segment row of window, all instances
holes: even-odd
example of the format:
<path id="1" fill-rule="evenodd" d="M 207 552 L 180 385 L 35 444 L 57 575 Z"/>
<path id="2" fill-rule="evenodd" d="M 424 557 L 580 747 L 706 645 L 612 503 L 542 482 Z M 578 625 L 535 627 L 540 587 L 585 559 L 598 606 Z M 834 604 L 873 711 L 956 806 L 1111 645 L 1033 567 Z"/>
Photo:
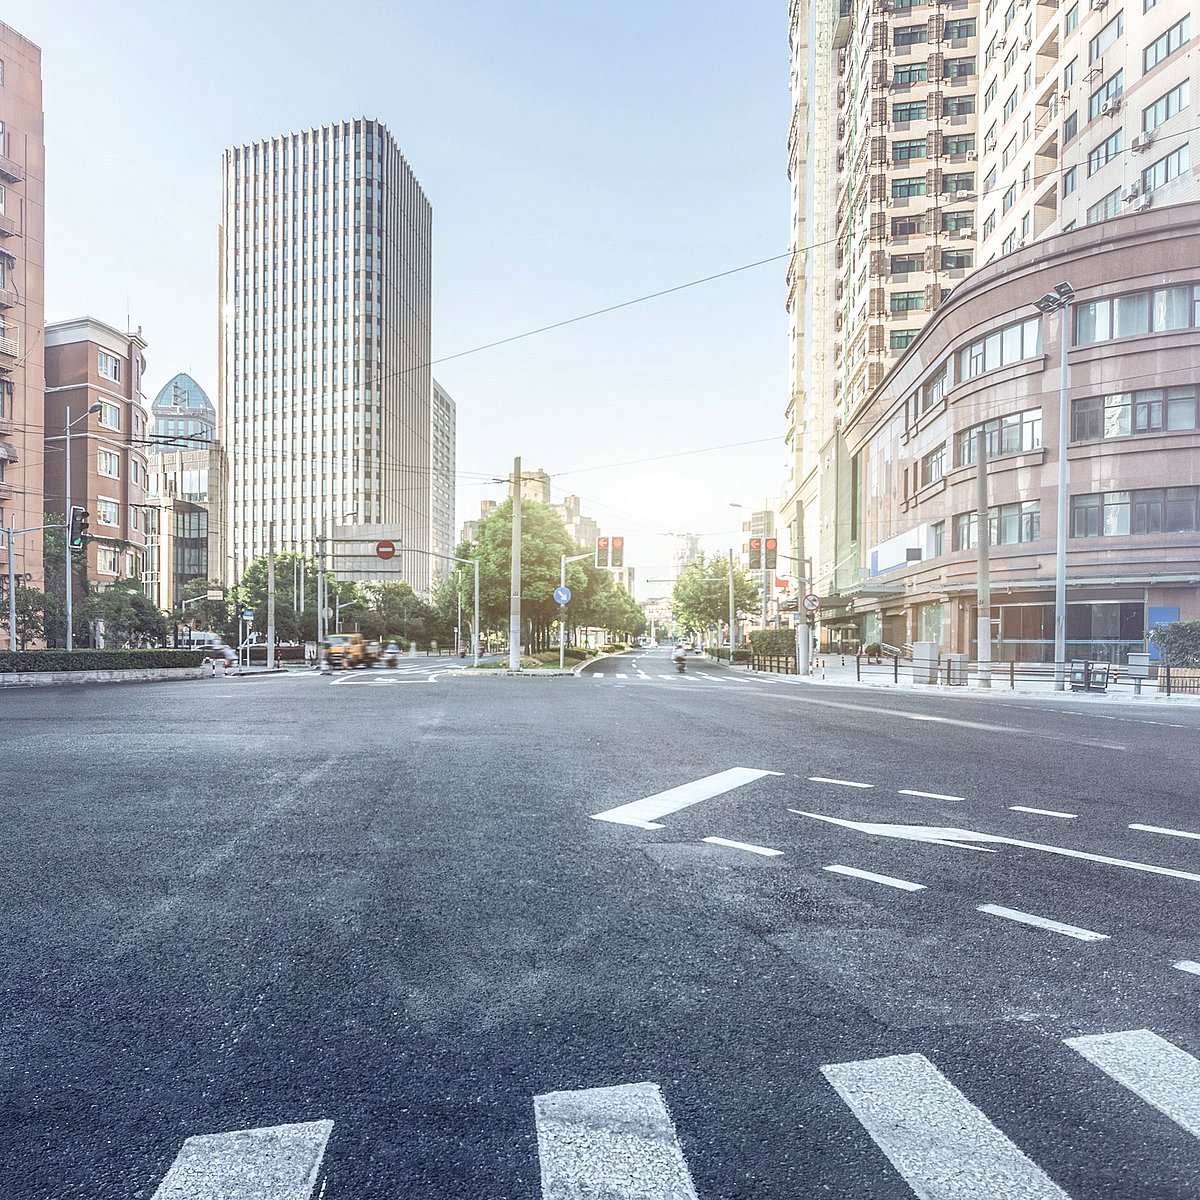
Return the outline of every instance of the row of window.
<path id="1" fill-rule="evenodd" d="M 892 179 L 891 194 L 893 198 L 906 198 L 927 195 L 927 176 L 916 176 Z M 973 192 L 975 185 L 975 172 L 942 173 L 940 189 L 942 193 Z"/>
<path id="2" fill-rule="evenodd" d="M 914 63 L 912 64 L 895 64 L 893 71 L 893 84 L 898 87 L 928 81 L 928 63 Z M 943 60 L 942 77 L 951 79 L 972 77 L 976 74 L 976 60 L 974 56 L 947 58 Z"/>
<path id="3" fill-rule="evenodd" d="M 1040 317 L 1034 316 L 1005 326 L 969 344 L 958 352 L 958 377 L 960 381 L 970 380 L 982 374 L 1019 361 L 1039 356 L 1042 352 Z"/>
<path id="4" fill-rule="evenodd" d="M 893 255 L 890 258 L 890 274 L 901 275 L 933 268 L 926 268 L 924 255 L 920 253 L 913 254 Z M 973 262 L 973 252 L 969 250 L 942 250 L 940 257 L 940 269 L 946 270 L 969 269 Z"/>
<path id="5" fill-rule="evenodd" d="M 892 105 L 892 121 L 897 123 L 928 120 L 928 105 L 926 100 L 905 100 Z M 941 116 L 946 117 L 968 116 L 976 111 L 975 97 L 970 95 L 956 96 L 946 95 L 941 100 Z"/>
<path id="6" fill-rule="evenodd" d="M 1200 528 L 1198 517 L 1200 487 L 1184 486 L 1089 494 L 1071 497 L 1070 532 L 1072 538 L 1087 538 L 1160 533 L 1197 532 Z"/>
<path id="7" fill-rule="evenodd" d="M 1190 329 L 1200 327 L 1200 284 L 1142 290 L 1116 297 L 1078 303 L 1072 306 L 1074 314 L 1073 345 L 1084 346 L 1125 337 Z"/>
<path id="8" fill-rule="evenodd" d="M 916 138 L 893 141 L 891 145 L 891 156 L 893 164 L 923 159 L 930 157 L 928 141 L 924 136 Z M 975 152 L 976 147 L 975 134 L 953 135 L 943 136 L 940 153 L 944 156 L 964 155 Z"/>
<path id="9" fill-rule="evenodd" d="M 1083 398 L 1072 402 L 1072 441 L 1081 442 L 1119 438 L 1146 433 L 1188 431 L 1200 428 L 1198 421 L 1197 387 L 1192 385 L 1163 388 L 1155 388 Z"/>

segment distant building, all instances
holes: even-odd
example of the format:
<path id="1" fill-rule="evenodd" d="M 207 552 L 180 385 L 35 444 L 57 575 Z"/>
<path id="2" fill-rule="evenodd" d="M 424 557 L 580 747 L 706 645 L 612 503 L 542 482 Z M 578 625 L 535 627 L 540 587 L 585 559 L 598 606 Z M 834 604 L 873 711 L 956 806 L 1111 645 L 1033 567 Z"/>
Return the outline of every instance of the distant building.
<path id="1" fill-rule="evenodd" d="M 73 504 L 90 512 L 89 542 L 85 551 L 89 579 L 102 585 L 115 579 L 143 577 L 145 566 L 146 532 L 145 514 L 149 476 L 147 450 L 148 414 L 141 388 L 146 344 L 140 333 L 125 333 L 92 317 L 47 324 L 44 335 L 46 384 L 44 415 L 47 430 L 63 430 L 69 421 L 72 427 L 70 488 L 66 478 L 66 440 L 61 437 L 46 443 L 43 474 L 46 512 L 63 513 Z"/>
<path id="2" fill-rule="evenodd" d="M 43 521 L 43 439 L 46 433 L 62 435 L 61 427 L 43 430 L 45 383 L 42 333 L 44 322 L 44 134 L 40 48 L 0 22 L 0 69 L 4 73 L 0 90 L 0 525 L 36 529 Z M 42 537 L 33 534 L 16 538 L 14 570 L 39 588 L 43 582 Z M 7 577 L 8 551 L 0 548 L 0 577 Z M 61 494 L 45 501 L 54 510 L 62 512 L 63 498 Z"/>
<path id="3" fill-rule="evenodd" d="M 675 565 L 677 573 L 693 563 L 700 561 L 701 551 L 698 535 L 688 534 L 677 535 L 678 544 L 675 555 Z"/>
<path id="4" fill-rule="evenodd" d="M 561 504 L 554 506 L 571 537 L 577 542 L 591 547 L 601 531 L 598 522 L 582 514 L 580 496 L 566 496 Z"/>
<path id="5" fill-rule="evenodd" d="M 631 566 L 625 566 L 618 568 L 614 568 L 612 572 L 614 579 L 624 587 L 631 597 L 635 597 L 635 589 L 634 585 L 635 577 L 635 568 Z"/>
<path id="6" fill-rule="evenodd" d="M 431 578 L 445 578 L 455 565 L 447 558 L 455 552 L 454 527 L 456 496 L 456 403 L 437 381 L 432 380 L 432 389 L 430 445 L 430 547 L 435 556 L 431 564 Z"/>
<path id="7" fill-rule="evenodd" d="M 217 415 L 216 408 L 201 387 L 187 374 L 179 373 L 160 390 L 151 406 L 153 422 L 151 454 L 169 450 L 204 450 L 217 440 Z"/>
<path id="8" fill-rule="evenodd" d="M 494 512 L 498 506 L 497 502 L 493 500 L 483 500 L 480 504 L 480 517 L 477 519 L 464 521 L 460 535 L 460 543 L 472 543 L 478 538 L 480 522 Z"/>
<path id="9" fill-rule="evenodd" d="M 532 472 L 522 470 L 521 489 L 521 496 L 523 500 L 534 501 L 545 504 L 551 504 L 551 476 L 542 469 Z M 514 494 L 513 482 L 510 477 L 509 484 L 509 497 Z"/>

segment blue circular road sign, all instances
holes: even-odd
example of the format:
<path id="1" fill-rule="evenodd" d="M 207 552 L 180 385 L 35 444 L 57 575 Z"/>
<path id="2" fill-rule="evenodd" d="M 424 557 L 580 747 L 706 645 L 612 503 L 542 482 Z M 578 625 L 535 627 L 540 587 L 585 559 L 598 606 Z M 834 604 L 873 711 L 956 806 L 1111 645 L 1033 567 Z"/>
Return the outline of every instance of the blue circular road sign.
<path id="1" fill-rule="evenodd" d="M 561 586 L 556 588 L 553 594 L 554 600 L 560 605 L 565 605 L 570 602 L 572 594 L 569 588 L 565 586 Z"/>

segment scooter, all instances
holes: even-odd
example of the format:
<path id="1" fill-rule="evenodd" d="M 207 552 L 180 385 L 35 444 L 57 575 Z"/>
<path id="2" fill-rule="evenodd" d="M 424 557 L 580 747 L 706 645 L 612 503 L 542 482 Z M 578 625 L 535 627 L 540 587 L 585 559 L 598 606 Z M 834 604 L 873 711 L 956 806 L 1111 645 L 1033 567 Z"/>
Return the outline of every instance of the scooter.
<path id="1" fill-rule="evenodd" d="M 674 660 L 677 671 L 681 675 L 686 673 L 686 660 L 683 658 L 679 658 Z"/>

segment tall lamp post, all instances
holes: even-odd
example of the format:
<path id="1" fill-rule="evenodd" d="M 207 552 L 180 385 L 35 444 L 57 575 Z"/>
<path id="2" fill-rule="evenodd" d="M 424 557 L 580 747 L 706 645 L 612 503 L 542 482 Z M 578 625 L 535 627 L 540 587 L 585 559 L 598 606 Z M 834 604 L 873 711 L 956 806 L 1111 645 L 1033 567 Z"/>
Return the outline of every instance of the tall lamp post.
<path id="1" fill-rule="evenodd" d="M 66 650 L 71 653 L 74 647 L 73 638 L 73 558 L 72 554 L 70 520 L 73 503 L 71 458 L 71 443 L 74 425 L 101 411 L 101 404 L 95 403 L 72 422 L 69 405 L 65 411 L 65 490 L 67 525 L 65 540 L 65 607 L 66 629 Z"/>
<path id="2" fill-rule="evenodd" d="M 1066 669 L 1066 561 L 1068 526 L 1068 484 L 1067 453 L 1070 433 L 1068 348 L 1070 337 L 1070 312 L 1075 289 L 1065 281 L 1033 303 L 1042 315 L 1061 311 L 1060 335 L 1059 427 L 1055 594 L 1055 690 L 1065 691 Z"/>

